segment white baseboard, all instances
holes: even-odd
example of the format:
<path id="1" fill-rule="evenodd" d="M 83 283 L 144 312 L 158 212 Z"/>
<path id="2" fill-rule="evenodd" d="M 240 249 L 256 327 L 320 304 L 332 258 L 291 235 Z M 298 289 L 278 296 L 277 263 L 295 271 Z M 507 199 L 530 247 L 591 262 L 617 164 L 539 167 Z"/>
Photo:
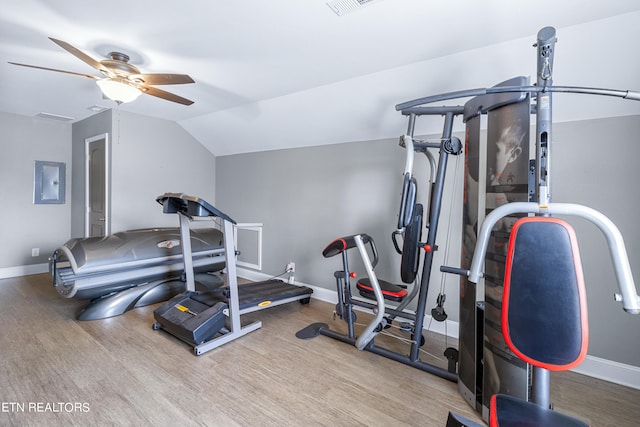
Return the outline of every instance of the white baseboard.
<path id="1" fill-rule="evenodd" d="M 572 370 L 574 372 L 636 389 L 640 389 L 640 367 L 633 366 L 593 356 L 587 355 L 582 364 Z"/>
<path id="2" fill-rule="evenodd" d="M 0 268 L 0 279 L 19 277 L 28 275 L 37 274 L 48 272 L 48 263 L 42 264 L 36 264 L 4 268 Z"/>
<path id="3" fill-rule="evenodd" d="M 587 355 L 583 363 L 577 368 L 573 369 L 574 372 L 636 389 L 640 389 L 640 367 L 638 367 Z M 448 336 L 455 339 L 459 338 L 459 322 L 446 320 L 446 331 L 445 328 L 445 322 L 431 322 L 431 316 L 427 314 L 424 321 L 424 327 L 433 332 Z M 337 296 L 335 291 L 307 284 L 296 282 L 296 284 L 309 287 L 314 290 L 311 298 L 335 304 L 337 303 Z M 257 281 L 269 279 L 271 276 L 259 272 L 238 268 L 238 275 L 244 278 Z"/>

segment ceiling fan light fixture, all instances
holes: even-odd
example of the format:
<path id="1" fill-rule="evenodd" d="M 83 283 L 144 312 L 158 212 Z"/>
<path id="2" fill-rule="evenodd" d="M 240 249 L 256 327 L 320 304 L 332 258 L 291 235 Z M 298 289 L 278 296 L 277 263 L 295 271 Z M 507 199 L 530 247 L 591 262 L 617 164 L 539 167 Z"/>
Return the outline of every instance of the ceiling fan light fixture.
<path id="1" fill-rule="evenodd" d="M 191 77 L 185 74 L 173 74 L 161 73 L 141 74 L 139 69 L 128 62 L 130 58 L 125 53 L 115 52 L 108 53 L 110 58 L 98 61 L 66 42 L 49 37 L 49 39 L 66 51 L 101 73 L 103 78 L 92 75 L 33 65 L 8 62 L 14 65 L 74 75 L 92 79 L 96 81 L 104 96 L 120 104 L 134 101 L 142 93 L 162 99 L 187 106 L 192 105 L 193 101 L 155 87 L 155 85 L 167 85 L 196 83 Z M 374 0 L 358 0 L 362 1 L 376 1 Z"/>
<path id="2" fill-rule="evenodd" d="M 124 81 L 120 78 L 110 78 L 106 79 L 102 79 L 95 81 L 105 96 L 119 103 L 126 103 L 134 101 L 142 92 L 137 88 Z"/>

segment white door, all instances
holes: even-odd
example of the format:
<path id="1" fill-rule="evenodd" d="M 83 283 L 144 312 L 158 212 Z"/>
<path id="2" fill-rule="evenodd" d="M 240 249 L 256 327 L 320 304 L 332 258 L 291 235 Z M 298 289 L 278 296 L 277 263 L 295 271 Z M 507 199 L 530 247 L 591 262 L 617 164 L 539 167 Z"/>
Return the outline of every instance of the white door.
<path id="1" fill-rule="evenodd" d="M 87 237 L 108 235 L 110 231 L 109 204 L 109 173 L 110 169 L 109 156 L 108 133 L 85 139 L 86 147 L 85 152 L 86 156 L 85 175 L 85 209 L 86 213 L 85 220 L 85 236 Z"/>

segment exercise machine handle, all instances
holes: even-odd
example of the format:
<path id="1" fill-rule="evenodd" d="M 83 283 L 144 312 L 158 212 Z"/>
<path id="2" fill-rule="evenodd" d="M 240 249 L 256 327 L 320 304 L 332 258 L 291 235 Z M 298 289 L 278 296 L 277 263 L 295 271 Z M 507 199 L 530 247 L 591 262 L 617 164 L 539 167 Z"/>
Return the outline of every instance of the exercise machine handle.
<path id="1" fill-rule="evenodd" d="M 398 216 L 398 230 L 399 230 L 405 227 L 410 223 L 413 216 L 413 209 L 415 205 L 417 189 L 417 183 L 415 178 L 411 176 L 411 173 L 407 172 L 404 176 L 400 208 Z"/>
<path id="2" fill-rule="evenodd" d="M 363 244 L 369 244 L 369 245 L 373 259 L 371 262 L 372 268 L 375 268 L 379 260 L 377 249 L 375 245 L 375 243 L 372 237 L 366 234 L 362 234 L 364 235 L 360 235 L 361 240 Z"/>
<path id="3" fill-rule="evenodd" d="M 392 242 L 393 244 L 395 249 L 398 254 L 402 255 L 402 251 L 397 241 L 397 236 L 400 235 L 404 235 L 404 230 L 396 230 L 391 234 Z"/>
<path id="4" fill-rule="evenodd" d="M 603 214 L 596 210 L 582 205 L 569 203 L 549 203 L 546 207 L 532 202 L 513 202 L 501 206 L 495 209 L 487 215 L 480 229 L 468 278 L 472 282 L 477 283 L 482 276 L 482 269 L 492 228 L 503 217 L 519 213 L 526 213 L 577 216 L 588 220 L 599 228 L 604 235 L 608 245 L 615 275 L 618 283 L 620 293 L 615 295 L 615 300 L 621 302 L 625 311 L 632 314 L 640 314 L 640 297 L 637 293 L 626 249 L 622 235 L 613 222 Z"/>
<path id="5" fill-rule="evenodd" d="M 403 135 L 400 141 L 400 145 L 406 148 L 406 155 L 403 185 L 400 208 L 398 216 L 398 230 L 402 229 L 410 222 L 413 215 L 413 208 L 415 204 L 417 188 L 416 180 L 412 175 L 414 159 L 414 146 L 412 137 L 409 135 Z"/>
<path id="6" fill-rule="evenodd" d="M 440 271 L 444 273 L 456 274 L 462 276 L 468 276 L 470 272 L 470 270 L 463 269 L 449 266 L 440 266 Z"/>

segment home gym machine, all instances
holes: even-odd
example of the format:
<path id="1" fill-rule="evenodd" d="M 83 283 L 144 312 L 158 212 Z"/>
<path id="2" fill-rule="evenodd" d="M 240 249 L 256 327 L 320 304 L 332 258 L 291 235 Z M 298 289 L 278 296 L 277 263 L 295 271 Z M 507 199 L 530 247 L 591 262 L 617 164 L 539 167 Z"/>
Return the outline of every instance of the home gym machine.
<path id="1" fill-rule="evenodd" d="M 260 328 L 262 324 L 258 321 L 242 326 L 240 315 L 287 303 L 298 301 L 304 304 L 308 303 L 313 290 L 307 287 L 289 284 L 275 279 L 237 286 L 236 253 L 234 242 L 234 220 L 200 198 L 179 193 L 166 193 L 155 199 L 162 205 L 164 213 L 179 215 L 186 280 L 186 292 L 180 294 L 171 299 L 154 311 L 154 317 L 157 322 L 152 325 L 154 330 L 162 329 L 193 346 L 195 355 L 200 355 Z M 227 279 L 227 287 L 205 291 L 195 291 L 189 221 L 199 217 L 222 221 Z"/>
<path id="2" fill-rule="evenodd" d="M 552 96 L 554 92 L 609 96 L 640 101 L 640 93 L 630 91 L 553 85 L 552 74 L 556 36 L 554 27 L 545 27 L 537 34 L 537 82 L 532 86 L 527 77 L 516 77 L 490 88 L 472 89 L 420 98 L 397 105 L 396 109 L 410 118 L 408 132 L 401 140 L 401 145 L 424 152 L 429 148 L 440 148 L 436 177 L 430 196 L 427 242 L 423 244 L 419 235 L 413 236 L 408 230 L 406 218 L 418 216 L 419 209 L 404 212 L 416 190 L 405 180 L 399 224 L 403 230 L 405 247 L 415 245 L 425 252 L 416 313 L 397 313 L 411 320 L 412 341 L 410 354 L 406 356 L 378 346 L 373 340 L 396 315 L 385 305 L 385 298 L 402 297 L 403 291 L 378 279 L 373 269 L 377 256 L 370 235 L 359 234 L 335 240 L 323 252 L 324 256 L 342 255 L 344 269 L 335 273 L 338 289 L 336 315 L 348 323 L 348 334 L 339 334 L 322 323 L 312 325 L 298 332 L 300 338 L 324 335 L 458 382 L 460 393 L 487 421 L 491 396 L 500 392 L 549 408 L 549 374 L 544 369 L 534 368 L 519 359 L 506 344 L 502 334 L 501 310 L 508 242 L 515 225 L 533 215 L 550 221 L 541 221 L 545 233 L 555 234 L 552 215 L 577 216 L 594 224 L 605 235 L 620 293 L 615 293 L 615 300 L 621 302 L 625 311 L 634 314 L 640 313 L 640 297 L 637 293 L 622 235 L 613 222 L 595 209 L 572 203 L 551 203 L 551 186 Z M 460 147 L 451 150 L 451 144 L 458 139 L 451 135 L 452 123 L 455 116 L 462 116 L 466 125 L 465 144 L 465 167 L 462 258 L 462 267 L 441 266 L 439 271 L 460 275 L 459 361 L 456 372 L 444 371 L 418 360 L 419 334 L 422 327 L 431 270 L 442 195 L 444 172 L 448 155 L 460 153 Z M 357 286 L 361 295 L 374 295 L 376 304 L 366 305 L 352 298 L 346 254 L 352 248 L 358 248 L 370 280 Z M 444 115 L 445 126 L 441 143 L 434 145 L 413 138 L 413 125 L 416 117 L 429 114 Z M 373 309 L 375 316 L 360 335 L 356 336 L 352 309 L 355 305 Z M 530 114 L 535 115 L 535 149 L 529 156 Z M 462 98 L 471 98 L 462 106 L 435 107 L 429 105 Z M 464 424 L 452 413 L 449 425 L 477 425 L 472 422 Z M 488 159 L 482 159 L 480 145 L 484 137 Z M 487 117 L 485 138 L 481 131 L 481 119 Z M 403 267 L 407 260 L 414 261 L 403 247 Z M 532 257 L 541 249 L 533 248 Z"/>
<path id="3" fill-rule="evenodd" d="M 620 292 L 614 296 L 628 313 L 640 314 L 640 297 L 637 293 L 622 235 L 614 224 L 600 212 L 583 205 L 551 202 L 552 94 L 558 92 L 612 96 L 640 101 L 640 92 L 580 87 L 553 86 L 552 75 L 556 37 L 554 28 L 546 27 L 539 31 L 537 38 L 537 82 L 531 86 L 524 77 L 512 79 L 491 88 L 475 89 L 430 96 L 399 105 L 397 109 L 425 108 L 428 104 L 455 99 L 474 97 L 465 104 L 463 117 L 466 124 L 465 203 L 463 222 L 462 268 L 442 266 L 441 272 L 460 274 L 460 335 L 459 390 L 468 402 L 488 421 L 491 398 L 498 393 L 536 403 L 541 408 L 549 408 L 549 371 L 526 363 L 512 351 L 514 347 L 506 342 L 508 333 L 502 329 L 505 324 L 504 285 L 508 280 L 508 269 L 532 268 L 527 273 L 519 275 L 517 280 L 528 279 L 532 287 L 549 286 L 540 279 L 554 277 L 553 283 L 558 283 L 558 277 L 567 277 L 570 252 L 544 246 L 565 232 L 565 226 L 558 227 L 552 215 L 563 215 L 580 217 L 596 225 L 606 238 Z M 480 116 L 487 114 L 487 160 L 484 168 L 480 166 Z M 515 230 L 532 215 L 540 217 L 535 232 L 525 233 L 525 242 L 514 237 Z M 535 114 L 535 152 L 531 161 L 526 153 L 529 142 L 529 113 Z M 527 258 L 512 262 L 511 244 L 515 247 L 527 249 Z M 477 425 L 451 413 L 448 426 Z M 478 296 L 476 286 L 482 278 L 483 301 Z M 530 301 L 529 305 L 540 306 L 541 313 L 547 306 Z M 562 253 L 562 261 L 547 254 Z M 543 233 L 549 233 L 547 240 L 537 238 Z M 546 295 L 538 294 L 543 302 Z"/>
<path id="4" fill-rule="evenodd" d="M 459 107 L 421 107 L 406 109 L 401 112 L 408 117 L 408 132 L 400 138 L 400 145 L 406 149 L 406 160 L 402 194 L 397 229 L 392 235 L 395 248 L 401 255 L 401 277 L 404 284 L 398 285 L 379 279 L 374 270 L 378 257 L 376 247 L 372 237 L 366 234 L 360 234 L 339 238 L 330 243 L 323 251 L 325 258 L 341 255 L 343 269 L 335 272 L 338 297 L 335 314 L 347 323 L 348 333 L 344 334 L 331 330 L 326 323 L 314 323 L 295 334 L 302 339 L 323 335 L 354 345 L 360 350 L 369 351 L 453 381 L 457 380 L 456 365 L 458 352 L 453 348 L 447 348 L 444 353 L 448 361 L 446 369 L 420 359 L 421 346 L 425 343 L 423 330 L 434 252 L 438 249 L 436 240 L 444 190 L 445 177 L 450 156 L 457 156 L 462 153 L 462 142 L 452 134 L 453 118 L 464 111 Z M 426 154 L 431 169 L 430 178 L 429 204 L 426 209 L 420 203 L 416 203 L 417 181 L 413 174 L 414 152 Z M 444 125 L 441 139 L 434 141 L 422 140 L 414 138 L 416 118 L 425 115 L 444 116 Z M 402 353 L 376 343 L 375 337 L 394 325 L 395 321 L 400 331 L 409 333 L 410 347 L 408 353 Z M 351 279 L 355 277 L 349 269 L 347 253 L 357 247 L 368 277 L 358 280 L 356 286 L 362 299 L 352 296 Z M 376 314 L 357 338 L 355 328 L 356 315 L 353 311 L 354 306 L 370 309 Z M 434 319 L 442 321 L 447 318 L 442 306 L 443 296 L 438 298 L 438 305 L 431 313 Z M 422 242 L 423 217 L 426 210 L 427 236 L 426 241 Z M 424 250 L 421 277 L 419 277 L 420 255 Z M 399 235 L 403 237 L 402 250 L 396 240 Z M 416 299 L 415 311 L 406 307 Z M 438 150 L 437 161 L 430 150 Z M 413 284 L 410 293 L 407 288 L 409 284 Z M 396 302 L 396 306 L 390 305 L 389 301 Z"/>

